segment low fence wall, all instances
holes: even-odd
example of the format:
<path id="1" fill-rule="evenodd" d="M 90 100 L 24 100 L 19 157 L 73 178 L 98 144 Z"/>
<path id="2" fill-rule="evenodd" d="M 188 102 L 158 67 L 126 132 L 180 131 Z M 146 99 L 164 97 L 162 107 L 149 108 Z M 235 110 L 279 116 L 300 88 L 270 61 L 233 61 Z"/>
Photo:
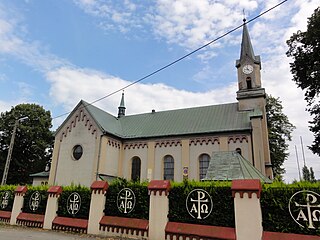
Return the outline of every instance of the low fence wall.
<path id="1" fill-rule="evenodd" d="M 120 181 L 113 183 L 109 186 L 107 182 L 97 181 L 92 184 L 90 189 L 78 186 L 63 187 L 59 186 L 53 186 L 46 190 L 23 186 L 16 187 L 14 191 L 6 189 L 0 189 L 0 221 L 14 225 L 18 224 L 35 227 L 93 234 L 104 236 L 115 236 L 127 238 L 158 240 L 165 239 L 221 239 L 254 240 L 261 239 L 265 240 L 288 239 L 294 240 L 303 239 L 309 240 L 320 239 L 320 188 L 312 187 L 305 189 L 300 188 L 262 187 L 259 180 L 235 180 L 231 183 L 200 183 L 192 182 L 174 183 L 172 187 L 170 181 L 162 180 L 154 180 L 149 183 L 135 183 L 124 181 Z"/>

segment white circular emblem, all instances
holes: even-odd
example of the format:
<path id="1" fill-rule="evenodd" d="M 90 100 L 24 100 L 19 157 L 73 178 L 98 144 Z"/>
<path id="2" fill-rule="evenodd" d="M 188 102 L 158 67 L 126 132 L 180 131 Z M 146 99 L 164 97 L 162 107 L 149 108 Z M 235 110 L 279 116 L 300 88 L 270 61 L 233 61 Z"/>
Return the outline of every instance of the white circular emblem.
<path id="1" fill-rule="evenodd" d="M 3 194 L 1 200 L 1 206 L 0 204 L 1 209 L 3 209 L 7 208 L 7 207 L 9 204 L 9 200 L 11 195 L 10 191 L 7 191 L 3 192 Z"/>
<path id="2" fill-rule="evenodd" d="M 34 191 L 30 197 L 29 202 L 29 206 L 30 210 L 34 212 L 35 211 L 37 210 L 40 204 L 41 200 L 41 196 L 40 192 L 36 191 L 35 192 Z"/>
<path id="3" fill-rule="evenodd" d="M 129 213 L 133 210 L 135 206 L 136 198 L 134 193 L 131 189 L 127 188 L 123 188 L 118 194 L 117 199 L 117 206 L 120 212 L 125 213 L 125 214 Z"/>
<path id="4" fill-rule="evenodd" d="M 211 213 L 212 212 L 213 204 L 212 199 L 208 192 L 202 189 L 193 189 L 188 195 L 186 199 L 186 207 L 188 212 L 191 217 L 198 219 L 204 219 L 208 217 Z"/>
<path id="5" fill-rule="evenodd" d="M 70 194 L 67 200 L 67 210 L 69 214 L 74 216 L 75 215 L 78 213 L 81 207 L 81 199 L 80 195 L 76 192 L 74 192 Z"/>
<path id="6" fill-rule="evenodd" d="M 318 229 L 320 226 L 320 196 L 319 194 L 312 191 L 304 190 L 294 193 L 289 201 L 289 206 L 288 204 L 290 214 L 292 218 L 298 225 L 302 227 L 306 227 L 310 229 Z"/>

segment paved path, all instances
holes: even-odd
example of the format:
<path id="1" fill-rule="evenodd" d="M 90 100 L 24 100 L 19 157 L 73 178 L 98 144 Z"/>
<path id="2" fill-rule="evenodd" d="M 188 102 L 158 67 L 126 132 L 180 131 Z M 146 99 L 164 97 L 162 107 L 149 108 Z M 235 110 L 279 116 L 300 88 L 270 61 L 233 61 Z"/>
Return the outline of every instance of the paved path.
<path id="1" fill-rule="evenodd" d="M 78 240 L 76 239 L 85 240 L 115 240 L 117 239 L 109 238 L 102 238 L 85 234 L 79 234 L 60 232 L 55 231 L 24 227 L 17 226 L 13 226 L 0 224 L 0 240 L 56 240 Z"/>

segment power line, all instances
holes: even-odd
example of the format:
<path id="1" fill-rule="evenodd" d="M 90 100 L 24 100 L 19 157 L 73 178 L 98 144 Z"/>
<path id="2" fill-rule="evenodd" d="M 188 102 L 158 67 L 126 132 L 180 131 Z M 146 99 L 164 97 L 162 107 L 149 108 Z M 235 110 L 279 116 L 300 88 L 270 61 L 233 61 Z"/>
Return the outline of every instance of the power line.
<path id="1" fill-rule="evenodd" d="M 289 0 L 283 0 L 283 1 L 263 12 L 253 18 L 234 28 L 225 33 L 209 42 L 181 57 L 162 67 L 129 84 L 115 91 L 95 100 L 94 101 L 87 104 L 86 106 L 91 105 L 124 90 L 154 75 L 163 70 L 164 70 L 186 58 L 203 49 L 215 42 L 225 37 L 230 34 L 247 24 L 257 19 L 288 1 Z M 70 111 L 52 118 L 53 119 L 55 119 L 66 115 L 71 113 L 73 111 Z"/>

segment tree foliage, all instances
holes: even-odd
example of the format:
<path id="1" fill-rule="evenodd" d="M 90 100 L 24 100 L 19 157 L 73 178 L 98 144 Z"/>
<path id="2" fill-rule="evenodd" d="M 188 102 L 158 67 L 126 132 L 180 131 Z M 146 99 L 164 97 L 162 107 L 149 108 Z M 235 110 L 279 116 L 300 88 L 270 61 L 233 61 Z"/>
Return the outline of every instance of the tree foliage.
<path id="1" fill-rule="evenodd" d="M 268 94 L 267 99 L 266 110 L 269 141 L 270 153 L 271 161 L 273 165 L 273 174 L 275 178 L 281 178 L 281 174 L 282 174 L 286 171 L 282 166 L 284 162 L 288 157 L 289 153 L 288 152 L 288 146 L 287 141 L 291 141 L 291 134 L 295 127 L 291 122 L 290 124 L 288 117 L 282 112 L 283 108 L 279 99 L 280 98 L 275 98 Z"/>
<path id="2" fill-rule="evenodd" d="M 303 32 L 299 31 L 293 34 L 287 42 L 289 49 L 287 52 L 287 57 L 293 57 L 293 61 L 290 65 L 293 76 L 293 80 L 305 93 L 305 99 L 308 104 L 308 110 L 313 118 L 311 122 L 310 130 L 312 131 L 315 137 L 313 144 L 309 147 L 313 153 L 320 155 L 320 103 L 319 99 L 320 89 L 320 8 L 319 6 L 308 20 L 307 31 Z"/>
<path id="3" fill-rule="evenodd" d="M 302 169 L 303 179 L 304 181 L 315 182 L 316 182 L 316 181 L 313 169 L 311 166 L 309 170 L 308 167 L 305 165 Z"/>
<path id="4" fill-rule="evenodd" d="M 19 104 L 9 111 L 1 113 L 0 118 L 0 169 L 1 177 L 2 179 L 3 172 L 14 127 L 15 121 L 23 117 L 29 117 L 24 121 L 19 123 L 16 133 L 15 138 L 10 166 L 7 180 L 7 184 L 24 184 L 31 183 L 30 174 L 43 171 L 47 162 L 51 159 L 54 138 L 50 129 L 52 126 L 51 122 L 52 120 L 50 112 L 45 110 L 43 107 L 35 104 Z"/>

